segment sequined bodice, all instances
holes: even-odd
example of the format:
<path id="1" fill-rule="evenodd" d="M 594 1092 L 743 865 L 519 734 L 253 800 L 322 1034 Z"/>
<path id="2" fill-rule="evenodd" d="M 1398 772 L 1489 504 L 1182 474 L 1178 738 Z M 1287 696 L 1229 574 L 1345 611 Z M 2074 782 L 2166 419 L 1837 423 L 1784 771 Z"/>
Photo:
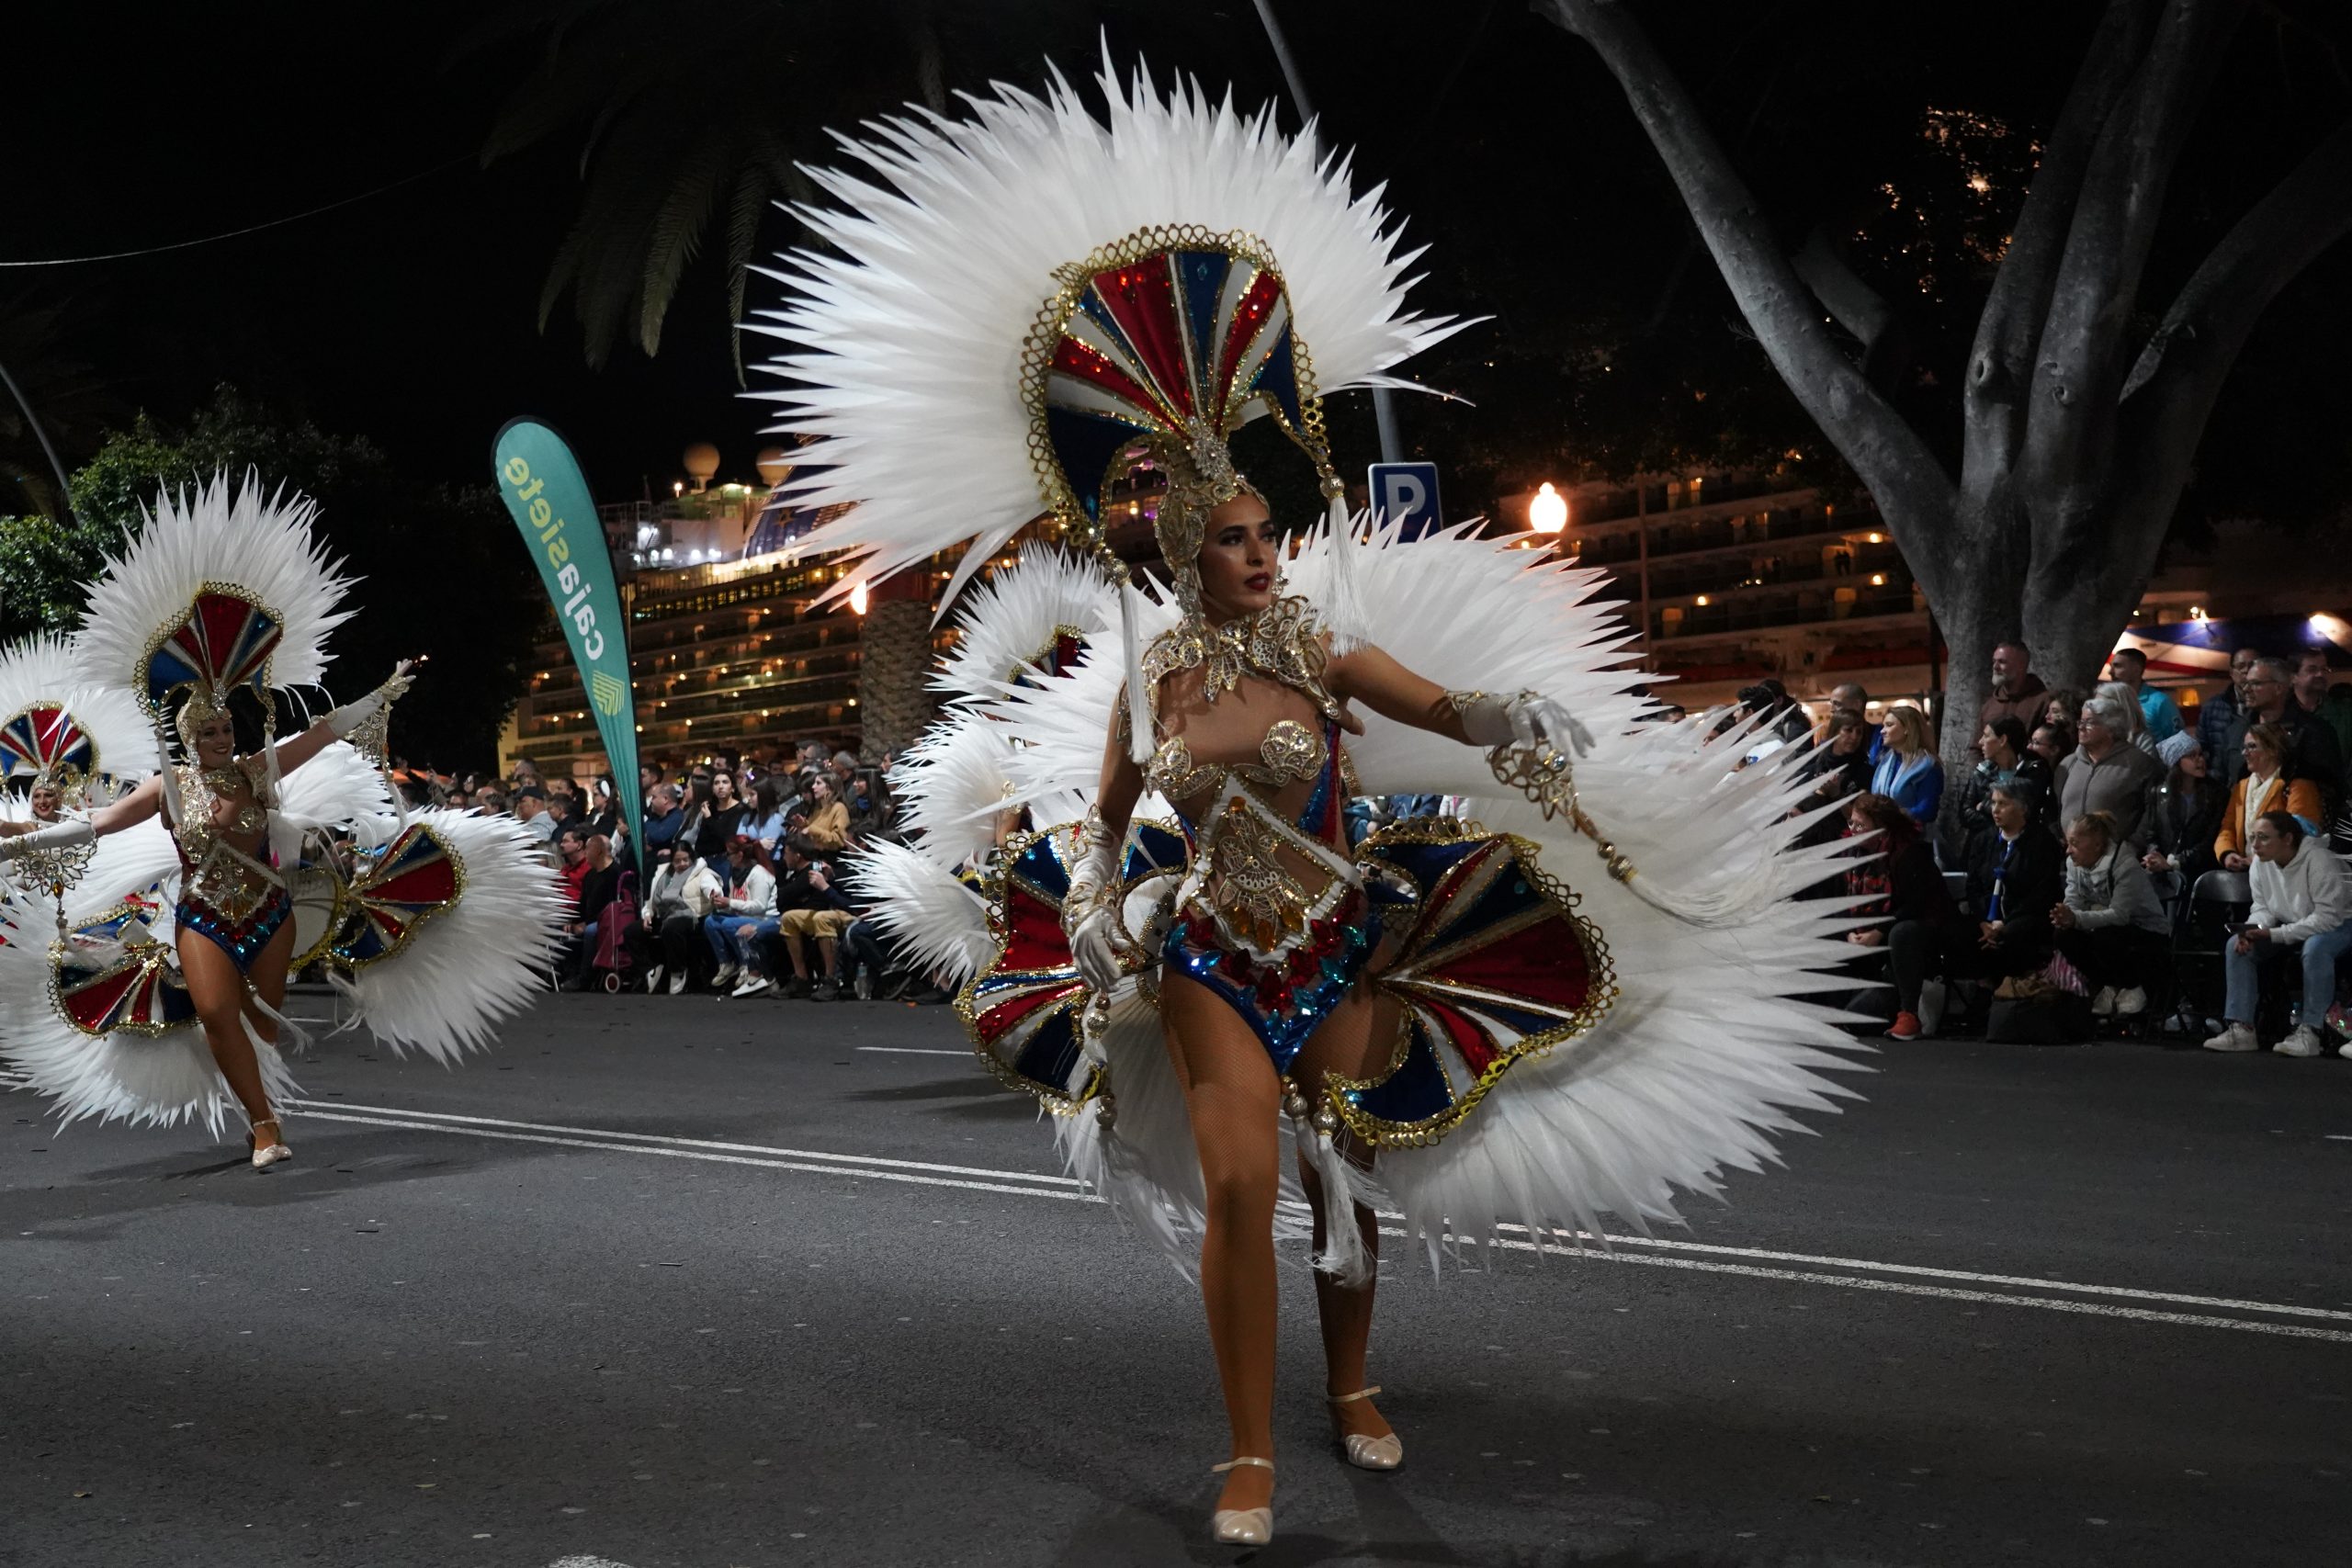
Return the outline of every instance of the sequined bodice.
<path id="1" fill-rule="evenodd" d="M 1329 747 L 1316 730 L 1292 718 L 1277 720 L 1265 730 L 1256 760 L 1233 762 L 1196 762 L 1182 734 L 1170 737 L 1160 745 L 1146 770 L 1146 784 L 1183 810 L 1186 802 L 1205 798 L 1221 784 L 1227 774 L 1272 792 L 1318 776 L 1330 758 Z"/>
<path id="2" fill-rule="evenodd" d="M 180 768 L 175 771 L 178 795 L 175 837 L 183 864 L 183 895 L 233 919 L 242 919 L 283 884 L 268 860 L 267 839 L 270 808 L 265 759 L 247 757 L 221 769 Z"/>

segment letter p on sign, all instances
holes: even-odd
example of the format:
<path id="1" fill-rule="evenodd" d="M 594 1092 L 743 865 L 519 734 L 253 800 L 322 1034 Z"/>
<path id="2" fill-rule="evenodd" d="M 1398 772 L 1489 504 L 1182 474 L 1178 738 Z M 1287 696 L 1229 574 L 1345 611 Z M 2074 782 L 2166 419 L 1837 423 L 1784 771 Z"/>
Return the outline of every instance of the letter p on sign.
<path id="1" fill-rule="evenodd" d="M 1380 463 L 1368 468 L 1368 490 L 1371 506 L 1383 521 L 1400 525 L 1400 538 L 1416 539 L 1442 525 L 1438 466 L 1430 463 Z"/>

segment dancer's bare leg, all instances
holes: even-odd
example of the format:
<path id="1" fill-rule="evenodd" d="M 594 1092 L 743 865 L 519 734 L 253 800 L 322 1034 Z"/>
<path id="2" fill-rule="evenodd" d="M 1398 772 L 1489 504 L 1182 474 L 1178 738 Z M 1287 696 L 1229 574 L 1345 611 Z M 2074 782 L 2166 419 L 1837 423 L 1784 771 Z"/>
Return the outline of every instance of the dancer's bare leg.
<path id="1" fill-rule="evenodd" d="M 1325 1073 L 1335 1073 L 1359 1081 L 1378 1079 L 1387 1069 L 1400 1014 L 1392 1000 L 1361 989 L 1340 1005 L 1313 1035 L 1294 1064 L 1294 1078 L 1317 1104 Z M 1349 1289 L 1318 1269 L 1314 1280 L 1327 1366 L 1327 1395 L 1345 1395 L 1370 1387 L 1366 1360 L 1376 1288 L 1376 1275 L 1359 1289 Z M 1332 1417 L 1340 1434 L 1385 1438 L 1393 1430 L 1369 1398 L 1330 1406 Z M 1314 1210 L 1315 1245 L 1319 1252 L 1327 1241 L 1321 1182 L 1302 1151 L 1298 1169 L 1305 1195 Z M 1351 1214 L 1366 1250 L 1376 1265 L 1379 1249 L 1378 1217 L 1367 1205 L 1356 1204 Z M 1373 1153 L 1341 1133 L 1341 1147 L 1357 1168 L 1371 1169 Z"/>
<path id="2" fill-rule="evenodd" d="M 244 976 L 230 955 L 197 931 L 182 931 L 177 942 L 183 976 L 217 1066 L 253 1124 L 256 1146 L 266 1148 L 279 1141 L 255 1050 L 243 1027 L 247 998 Z M 286 965 L 292 941 L 290 922 L 277 933 L 256 964 L 257 976 L 263 964 L 275 956 L 277 994 L 282 1000 Z"/>
<path id="3" fill-rule="evenodd" d="M 1223 1001 L 1193 980 L 1170 973 L 1162 979 L 1161 1010 L 1164 1035 L 1185 1094 L 1206 1195 L 1206 1225 L 1199 1265 L 1203 1296 L 1231 1430 L 1231 1456 L 1274 1460 L 1271 1427 L 1277 1298 L 1272 1226 L 1279 1179 L 1281 1081 L 1257 1036 Z M 1228 1472 L 1217 1509 L 1251 1509 L 1271 1504 L 1273 1473 L 1247 1465 Z"/>

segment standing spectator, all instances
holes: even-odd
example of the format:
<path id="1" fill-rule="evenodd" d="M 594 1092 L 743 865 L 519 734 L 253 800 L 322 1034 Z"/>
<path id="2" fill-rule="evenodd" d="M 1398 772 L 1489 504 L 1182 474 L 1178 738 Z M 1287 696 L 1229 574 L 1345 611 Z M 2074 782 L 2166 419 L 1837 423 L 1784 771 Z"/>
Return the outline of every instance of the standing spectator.
<path id="1" fill-rule="evenodd" d="M 2292 692 L 2297 708 L 2325 725 L 2335 738 L 2339 754 L 2352 766 L 2352 685 L 2329 686 L 2329 656 L 2324 649 L 2304 649 L 2298 653 L 2293 663 Z"/>
<path id="2" fill-rule="evenodd" d="M 2035 727 L 2028 749 L 2050 768 L 2054 778 L 2056 769 L 2075 749 L 2074 728 L 2071 724 L 2055 724 L 2045 722 Z"/>
<path id="3" fill-rule="evenodd" d="M 696 847 L 703 859 L 717 871 L 729 853 L 733 840 L 741 835 L 741 824 L 746 811 L 743 803 L 736 796 L 732 772 L 725 768 L 714 768 L 709 774 L 709 803 L 697 829 Z"/>
<path id="4" fill-rule="evenodd" d="M 2069 821 L 2097 812 L 2106 812 L 2136 859 L 2145 840 L 2144 822 L 2149 796 L 2164 781 L 2164 769 L 2154 757 L 2126 743 L 2132 716 L 2123 701 L 2112 696 L 2094 695 L 2081 708 L 2077 749 L 2059 765 L 2056 774 L 2060 819 Z"/>
<path id="5" fill-rule="evenodd" d="M 2048 690 L 2040 677 L 2030 671 L 2030 653 L 2021 642 L 2005 641 L 1995 648 L 1991 661 L 1992 688 L 1978 715 L 1979 728 L 1997 716 L 2013 716 L 2030 726 L 2041 716 Z"/>
<path id="6" fill-rule="evenodd" d="M 2299 949 L 2302 973 L 2301 1021 L 2272 1049 L 2290 1056 L 2316 1056 L 2323 1049 L 2317 1023 L 2328 1012 L 2335 993 L 2337 962 L 2352 946 L 2352 883 L 2340 861 L 2323 844 L 2307 839 L 2294 816 L 2281 810 L 2258 818 L 2252 836 L 2251 907 L 2248 924 L 2225 951 L 2227 979 L 2224 1030 L 2204 1043 L 2207 1050 L 2249 1053 L 2259 1048 L 2255 1030 L 2262 969 Z"/>
<path id="7" fill-rule="evenodd" d="M 1964 845 L 1976 833 L 1991 830 L 1990 795 L 1994 782 L 2007 775 L 2031 783 L 2046 803 L 2038 819 L 2047 826 L 2047 813 L 2054 808 L 2053 776 L 2049 763 L 2032 750 L 2023 723 L 2006 715 L 1984 726 L 1976 743 L 1983 759 L 1964 784 L 1956 818 L 1960 838 L 1947 846 L 1946 863 L 1959 863 L 1964 857 Z"/>
<path id="8" fill-rule="evenodd" d="M 2071 735 L 2078 717 L 2085 696 L 2069 688 L 2050 692 L 2039 722 L 2061 725 L 2066 728 Z"/>
<path id="9" fill-rule="evenodd" d="M 692 944 L 704 919 L 713 913 L 728 890 L 718 877 L 696 858 L 690 845 L 673 842 L 665 864 L 655 874 L 644 908 L 644 924 L 659 942 L 662 957 L 648 968 L 647 989 L 650 994 L 662 985 L 666 969 L 670 995 L 681 994 L 690 982 Z"/>
<path id="10" fill-rule="evenodd" d="M 1869 790 L 1875 770 L 1869 745 L 1871 730 L 1865 718 L 1858 712 L 1833 708 L 1822 739 L 1803 764 L 1805 774 L 1820 781 L 1810 795 L 1795 808 L 1800 811 Z"/>
<path id="11" fill-rule="evenodd" d="M 1924 714 L 1909 705 L 1889 707 L 1881 729 L 1884 748 L 1872 777 L 1871 792 L 1894 798 L 1914 821 L 1924 825 L 1933 820 L 1939 807 L 1944 786 L 1943 773 Z"/>
<path id="12" fill-rule="evenodd" d="M 2235 743 L 2230 733 L 2241 712 L 2247 706 L 2246 685 L 2260 653 L 2254 647 L 2245 645 L 2231 654 L 2229 683 L 2218 694 L 2203 700 L 2198 711 L 2198 733 L 2201 750 L 2227 774 L 2226 760 L 2234 753 Z"/>
<path id="13" fill-rule="evenodd" d="M 775 904 L 776 880 L 764 849 L 756 840 L 738 835 L 727 845 L 726 863 L 730 869 L 726 887 L 705 928 L 717 967 L 712 983 L 714 992 L 722 998 L 750 996 L 767 988 L 768 981 L 763 977 L 762 942 L 776 932 Z"/>
<path id="14" fill-rule="evenodd" d="M 517 820 L 527 833 L 543 844 L 551 840 L 559 825 L 557 819 L 548 813 L 544 791 L 536 784 L 526 784 L 516 789 L 514 795 L 514 808 Z"/>
<path id="15" fill-rule="evenodd" d="M 1874 767 L 1880 757 L 1883 742 L 1874 727 L 1868 726 L 1869 694 L 1860 682 L 1847 682 L 1833 686 L 1828 696 L 1832 718 L 1838 713 L 1849 713 L 1863 720 L 1868 733 L 1868 754 L 1871 764 Z"/>
<path id="16" fill-rule="evenodd" d="M 2118 681 L 2096 683 L 2091 695 L 2109 699 L 2122 720 L 2121 735 L 2126 744 L 2153 756 L 2155 750 L 2155 741 L 2146 728 L 2142 709 L 2132 689 Z"/>
<path id="17" fill-rule="evenodd" d="M 2212 848 L 2222 868 L 2234 871 L 2249 869 L 2248 848 L 2255 824 L 2265 815 L 2281 810 L 2299 818 L 2307 834 L 2317 833 L 2325 817 L 2320 789 L 2312 781 L 2297 776 L 2280 728 L 2264 722 L 2246 730 L 2242 745 L 2243 773 L 2232 788 Z"/>
<path id="18" fill-rule="evenodd" d="M 1944 928 L 1926 919 L 1898 920 L 1888 932 L 1890 961 L 1897 994 L 1898 1019 L 1890 1037 L 1907 1040 L 1928 1032 L 1919 1011 L 1923 986 L 1939 970 L 1947 979 L 1997 979 L 2027 975 L 2046 965 L 2052 949 L 2049 911 L 2064 898 L 2060 851 L 2050 836 L 2033 826 L 2039 794 L 2031 784 L 2010 779 L 1996 782 L 1991 795 L 1993 831 L 1977 837 L 1968 848 L 1967 900 L 1972 921 Z"/>
<path id="19" fill-rule="evenodd" d="M 837 852 L 845 847 L 849 840 L 850 819 L 848 807 L 839 796 L 833 776 L 828 772 L 819 772 L 808 782 L 808 816 L 800 831 L 821 852 Z"/>
<path id="20" fill-rule="evenodd" d="M 2245 772 L 2243 744 L 2245 734 L 2257 724 L 2270 724 L 2279 729 L 2284 744 L 2288 775 L 2308 780 L 2317 785 L 2324 800 L 2323 819 L 2334 811 L 2343 785 L 2344 760 L 2329 727 L 2306 713 L 2293 701 L 2290 671 L 2282 660 L 2265 658 L 2256 660 L 2244 689 L 2245 703 L 2231 728 L 2227 776 L 2233 785 Z"/>
<path id="21" fill-rule="evenodd" d="M 777 884 L 778 932 L 793 972 L 787 986 L 788 994 L 801 997 L 818 993 L 820 1000 L 834 1000 L 838 993 L 835 976 L 838 940 L 853 921 L 846 895 L 835 885 L 830 864 L 818 858 L 821 847 L 805 833 L 787 838 L 784 853 L 785 873 Z M 817 950 L 817 961 L 812 973 L 809 948 L 812 942 Z"/>
<path id="22" fill-rule="evenodd" d="M 1894 931 L 1907 925 L 1929 931 L 1936 950 L 1965 936 L 1965 923 L 1945 886 L 1919 827 L 1894 801 L 1883 795 L 1864 793 L 1849 801 L 1845 813 L 1848 837 L 1878 834 L 1868 861 L 1846 872 L 1846 892 L 1858 901 L 1851 913 L 1870 922 L 1848 932 L 1846 940 L 1855 946 L 1885 952 Z M 1917 986 L 1906 996 L 1900 994 L 1891 1036 L 1903 1041 L 1920 1037 Z"/>
<path id="23" fill-rule="evenodd" d="M 2168 694 L 2145 683 L 2147 660 L 2143 649 L 2128 645 L 2116 650 L 2109 659 L 2111 679 L 2129 690 L 2143 716 L 2143 728 L 2154 742 L 2160 742 L 2183 730 L 2183 719 L 2177 704 Z"/>
<path id="24" fill-rule="evenodd" d="M 2150 802 L 2148 848 L 2143 863 L 2152 874 L 2173 874 L 2182 891 L 2193 887 L 2199 877 L 2218 867 L 2215 845 L 2226 807 L 2225 794 L 2194 735 L 2185 729 L 2164 745 L 2174 759 L 2167 777 Z"/>
<path id="25" fill-rule="evenodd" d="M 2064 900 L 2050 912 L 2056 947 L 2095 988 L 2090 1010 L 2094 1016 L 2135 1016 L 2146 1010 L 2147 986 L 2169 954 L 2168 919 L 2147 872 L 2116 833 L 2114 822 L 2099 812 L 2070 821 L 2064 833 L 2068 859 Z"/>
<path id="26" fill-rule="evenodd" d="M 644 819 L 640 834 L 640 841 L 648 857 L 666 860 L 670 850 L 678 839 L 682 821 L 676 787 L 666 783 L 657 783 L 646 793 Z"/>
<path id="27" fill-rule="evenodd" d="M 581 874 L 573 920 L 569 928 L 575 941 L 567 948 L 565 970 L 560 988 L 571 993 L 587 989 L 592 983 L 594 960 L 603 920 L 612 909 L 617 893 L 622 868 L 612 853 L 609 838 L 575 827 L 562 830 L 568 871 L 571 844 L 579 843 Z"/>

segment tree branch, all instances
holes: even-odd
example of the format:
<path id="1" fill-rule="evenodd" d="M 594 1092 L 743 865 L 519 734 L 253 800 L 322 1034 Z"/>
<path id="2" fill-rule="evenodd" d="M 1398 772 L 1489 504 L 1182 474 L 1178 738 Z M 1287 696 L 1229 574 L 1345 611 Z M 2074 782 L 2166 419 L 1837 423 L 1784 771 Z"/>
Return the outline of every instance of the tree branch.
<path id="1" fill-rule="evenodd" d="M 2024 451 L 2043 496 L 2088 493 L 2100 488 L 2113 447 L 2114 389 L 2121 383 L 2127 328 L 2173 168 L 2242 11 L 2234 0 L 2169 0 L 2128 97 L 2116 107 L 2094 148 L 2065 242 L 2033 368 Z"/>
<path id="2" fill-rule="evenodd" d="M 1861 344 L 1866 355 L 1892 322 L 1894 314 L 1884 299 L 1856 275 L 1825 233 L 1817 225 L 1791 260 L 1796 274 L 1835 320 Z"/>
<path id="3" fill-rule="evenodd" d="M 2013 465 L 2023 436 L 2023 422 L 2012 414 L 2023 400 L 2072 215 L 2098 136 L 2132 79 L 2146 48 L 2155 12 L 2154 0 L 2111 0 L 2044 148 L 1980 319 L 1967 369 L 1965 476 L 2001 473 Z"/>
<path id="4" fill-rule="evenodd" d="M 1923 572 L 1956 564 L 1953 540 L 1941 536 L 1953 513 L 1954 486 L 1916 432 L 1868 383 L 1828 332 L 1811 293 L 1778 245 L 1757 204 L 1705 125 L 1697 107 L 1625 6 L 1602 0 L 1534 0 L 1537 12 L 1592 46 L 1617 81 L 1663 162 L 1744 315 L 1781 378 L 1869 488 L 1907 558 Z"/>

